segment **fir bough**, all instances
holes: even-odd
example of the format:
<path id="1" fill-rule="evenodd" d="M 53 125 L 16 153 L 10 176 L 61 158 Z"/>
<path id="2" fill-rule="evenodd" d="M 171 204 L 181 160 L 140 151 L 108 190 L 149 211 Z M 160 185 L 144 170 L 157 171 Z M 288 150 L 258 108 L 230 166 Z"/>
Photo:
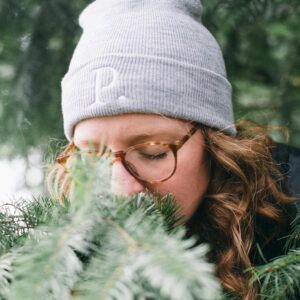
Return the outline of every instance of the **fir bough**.
<path id="1" fill-rule="evenodd" d="M 254 270 L 255 272 L 251 282 L 260 281 L 262 284 L 260 291 L 260 299 L 265 300 L 296 300 L 300 299 L 300 212 L 298 214 L 291 224 L 293 229 L 286 243 L 285 248 L 286 254 L 273 260 L 269 263 L 262 266 L 257 266 Z"/>
<path id="2" fill-rule="evenodd" d="M 213 264 L 207 262 L 206 255 L 209 249 L 207 245 L 195 246 L 197 240 L 185 237 L 185 228 L 181 225 L 177 225 L 180 220 L 177 213 L 178 209 L 170 195 L 161 199 L 154 199 L 142 193 L 131 197 L 115 197 L 108 191 L 109 177 L 101 163 L 91 159 L 83 159 L 73 164 L 72 171 L 71 200 L 65 199 L 64 205 L 59 204 L 59 200 L 48 198 L 39 198 L 32 202 L 21 201 L 6 206 L 14 208 L 13 213 L 3 206 L 0 218 L 0 300 L 65 300 L 69 299 L 88 300 L 102 299 L 107 300 L 198 300 L 236 299 L 235 295 L 222 292 L 221 285 L 214 273 L 215 268 Z M 288 246 L 290 250 L 288 254 L 265 265 L 256 267 L 254 280 L 261 281 L 260 299 L 289 299 L 299 293 L 300 279 L 300 260 L 298 215 Z"/>
<path id="3" fill-rule="evenodd" d="M 71 193 L 72 199 L 63 206 L 54 199 L 38 199 L 22 208 L 18 215 L 19 221 L 13 219 L 16 224 L 22 223 L 25 230 L 20 233 L 14 233 L 12 224 L 8 225 L 4 221 L 11 216 L 7 213 L 3 214 L 2 222 L 8 231 L 2 233 L 4 240 L 14 236 L 14 241 L 3 247 L 0 260 L 0 271 L 1 299 L 13 300 L 68 299 L 175 299 L 209 299 L 213 300 L 222 298 L 220 284 L 214 274 L 214 265 L 206 261 L 207 245 L 194 247 L 195 239 L 185 239 L 185 229 L 181 226 L 174 226 L 178 219 L 175 205 L 169 196 L 154 203 L 152 199 L 144 194 L 139 194 L 133 197 L 115 197 L 105 191 L 106 181 L 99 174 L 99 165 L 85 159 L 75 164 L 72 170 L 73 181 Z"/>

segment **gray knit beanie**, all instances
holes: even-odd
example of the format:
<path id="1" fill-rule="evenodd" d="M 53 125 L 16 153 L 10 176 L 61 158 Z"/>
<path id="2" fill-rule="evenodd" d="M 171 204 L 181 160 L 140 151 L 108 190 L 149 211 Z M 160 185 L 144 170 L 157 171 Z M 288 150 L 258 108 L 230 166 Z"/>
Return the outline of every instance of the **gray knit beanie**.
<path id="1" fill-rule="evenodd" d="M 200 22 L 202 8 L 200 0 L 96 0 L 85 9 L 80 16 L 79 23 L 83 29 L 83 33 L 75 50 L 67 73 L 62 80 L 62 105 L 65 135 L 71 141 L 74 127 L 79 121 L 94 117 L 109 116 L 127 113 L 156 113 L 185 120 L 194 121 L 222 130 L 231 135 L 236 135 L 236 130 L 234 124 L 231 95 L 231 86 L 226 77 L 226 72 L 223 58 L 219 45 L 211 34 Z"/>

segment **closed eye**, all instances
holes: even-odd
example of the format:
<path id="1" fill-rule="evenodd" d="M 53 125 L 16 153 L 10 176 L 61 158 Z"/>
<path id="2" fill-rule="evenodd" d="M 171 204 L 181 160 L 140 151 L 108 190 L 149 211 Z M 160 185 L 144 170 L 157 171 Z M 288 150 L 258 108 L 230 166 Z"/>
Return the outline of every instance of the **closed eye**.
<path id="1" fill-rule="evenodd" d="M 151 160 L 156 160 L 165 158 L 167 155 L 167 153 L 166 152 L 163 152 L 155 154 L 139 153 L 145 158 Z"/>

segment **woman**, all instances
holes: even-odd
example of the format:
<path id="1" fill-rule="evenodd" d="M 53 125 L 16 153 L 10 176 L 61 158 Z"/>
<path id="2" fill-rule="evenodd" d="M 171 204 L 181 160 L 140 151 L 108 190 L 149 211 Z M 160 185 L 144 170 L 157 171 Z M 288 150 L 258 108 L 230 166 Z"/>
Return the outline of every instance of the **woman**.
<path id="1" fill-rule="evenodd" d="M 75 151 L 90 151 L 103 144 L 114 153 L 115 159 L 112 168 L 112 187 L 115 194 L 130 195 L 141 192 L 162 195 L 172 193 L 181 208 L 181 213 L 190 235 L 197 235 L 200 242 L 208 242 L 213 247 L 208 257 L 217 265 L 217 273 L 225 289 L 237 293 L 243 299 L 256 299 L 258 286 L 249 286 L 250 273 L 243 272 L 246 268 L 283 253 L 283 241 L 277 239 L 290 231 L 290 222 L 296 211 L 295 200 L 291 186 L 283 177 L 287 175 L 296 180 L 288 163 L 300 164 L 299 152 L 283 146 L 276 146 L 262 127 L 242 122 L 234 123 L 232 108 L 231 86 L 226 77 L 226 71 L 220 47 L 214 38 L 200 22 L 201 4 L 196 0 L 139 0 L 98 0 L 89 5 L 79 17 L 83 33 L 72 58 L 69 69 L 62 82 L 62 104 L 65 133 L 70 144 L 58 159 L 58 163 L 51 174 L 50 182 L 57 182 L 51 189 L 61 195 L 68 193 L 68 178 L 62 166 Z M 280 161 L 276 162 L 272 159 L 272 155 Z M 259 253 L 265 254 L 263 259 Z"/>

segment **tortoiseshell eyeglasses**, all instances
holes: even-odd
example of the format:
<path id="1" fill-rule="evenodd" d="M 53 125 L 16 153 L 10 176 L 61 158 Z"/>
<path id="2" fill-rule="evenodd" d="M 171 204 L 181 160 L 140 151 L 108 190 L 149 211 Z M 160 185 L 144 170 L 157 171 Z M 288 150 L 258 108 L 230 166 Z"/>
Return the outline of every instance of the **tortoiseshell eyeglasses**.
<path id="1" fill-rule="evenodd" d="M 177 152 L 190 138 L 196 131 L 199 127 L 193 122 L 193 126 L 188 132 L 188 133 L 178 140 L 173 143 L 159 142 L 152 141 L 132 146 L 124 150 L 113 152 L 109 150 L 94 151 L 88 150 L 89 154 L 93 153 L 102 157 L 105 153 L 107 157 L 113 157 L 112 165 L 115 161 L 120 160 L 127 171 L 140 182 L 144 183 L 153 184 L 163 182 L 167 180 L 175 173 L 177 166 Z M 56 159 L 57 163 L 65 166 L 68 159 L 69 158 L 74 155 L 82 155 L 83 151 L 80 151 L 73 143 Z"/>

